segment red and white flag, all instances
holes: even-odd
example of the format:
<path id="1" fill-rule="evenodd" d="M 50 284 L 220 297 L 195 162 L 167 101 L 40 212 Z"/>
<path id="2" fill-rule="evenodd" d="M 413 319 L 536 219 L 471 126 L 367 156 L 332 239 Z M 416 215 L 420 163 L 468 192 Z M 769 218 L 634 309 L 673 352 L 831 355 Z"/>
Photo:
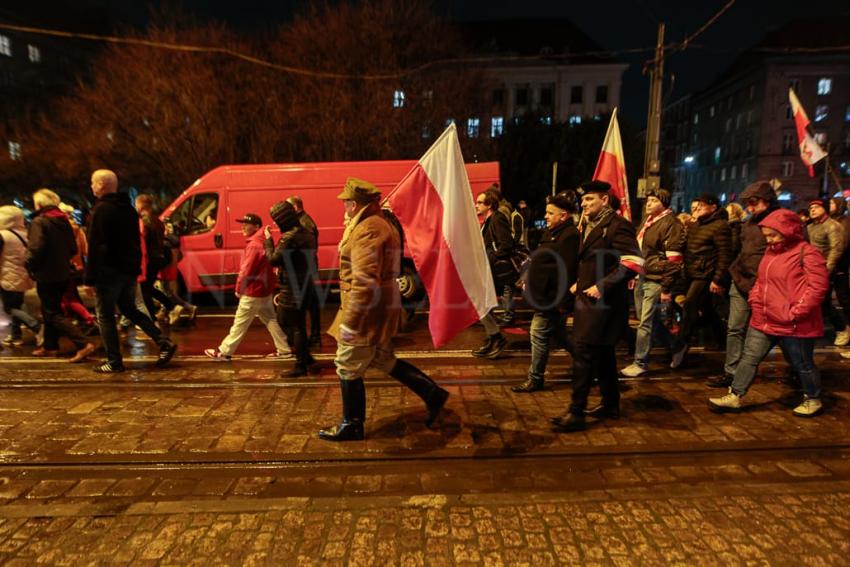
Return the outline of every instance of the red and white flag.
<path id="1" fill-rule="evenodd" d="M 789 98 L 796 127 L 801 158 L 804 163 L 808 168 L 810 177 L 814 177 L 814 172 L 813 165 L 828 155 L 813 138 L 808 131 L 810 122 L 802 106 L 793 90 L 789 88 Z"/>
<path id="2" fill-rule="evenodd" d="M 471 190 L 459 144 L 455 125 L 451 124 L 386 199 L 404 228 L 407 245 L 429 297 L 430 306 L 429 327 L 434 347 L 441 347 L 462 330 L 484 317 L 497 303 L 494 285 L 476 214 Z"/>
<path id="3" fill-rule="evenodd" d="M 610 184 L 611 188 L 610 192 L 620 200 L 620 208 L 618 213 L 628 220 L 632 220 L 629 198 L 628 187 L 622 142 L 617 117 L 617 107 L 613 111 L 601 152 L 593 176 L 593 180 L 605 181 Z"/>

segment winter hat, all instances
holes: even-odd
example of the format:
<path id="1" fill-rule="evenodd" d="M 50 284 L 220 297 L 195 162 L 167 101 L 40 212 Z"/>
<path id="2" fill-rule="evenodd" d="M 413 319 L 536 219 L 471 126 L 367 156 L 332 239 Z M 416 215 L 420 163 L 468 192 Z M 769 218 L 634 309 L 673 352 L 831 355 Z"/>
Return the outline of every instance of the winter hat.
<path id="1" fill-rule="evenodd" d="M 719 205 L 719 200 L 716 194 L 709 193 L 705 193 L 694 199 L 707 205 Z"/>
<path id="2" fill-rule="evenodd" d="M 547 198 L 547 204 L 550 204 L 568 213 L 574 213 L 577 211 L 575 191 L 565 190 Z"/>
<path id="3" fill-rule="evenodd" d="M 653 190 L 647 192 L 647 197 L 654 197 L 658 199 L 662 204 L 665 208 L 669 208 L 671 200 L 671 193 L 665 189 L 660 188 Z"/>
<path id="4" fill-rule="evenodd" d="M 762 180 L 753 183 L 746 187 L 741 196 L 741 201 L 746 203 L 750 198 L 757 198 L 769 203 L 776 200 L 776 195 L 772 187 L 768 181 Z"/>
<path id="5" fill-rule="evenodd" d="M 298 225 L 299 221 L 298 216 L 292 204 L 286 201 L 281 201 L 272 206 L 270 210 L 270 215 L 272 219 L 281 231 L 286 231 Z"/>

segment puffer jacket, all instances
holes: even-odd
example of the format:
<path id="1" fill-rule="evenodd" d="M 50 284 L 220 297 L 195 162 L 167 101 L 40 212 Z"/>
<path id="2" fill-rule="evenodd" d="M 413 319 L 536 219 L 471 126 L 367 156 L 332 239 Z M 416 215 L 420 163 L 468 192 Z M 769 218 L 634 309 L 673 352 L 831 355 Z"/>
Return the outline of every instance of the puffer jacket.
<path id="1" fill-rule="evenodd" d="M 766 242 L 759 226 L 760 222 L 780 207 L 774 201 L 764 212 L 752 216 L 741 225 L 741 250 L 730 266 L 729 270 L 732 280 L 739 291 L 744 294 L 749 293 L 756 280 L 758 269 L 766 247 Z"/>
<path id="2" fill-rule="evenodd" d="M 42 283 L 56 283 L 68 281 L 71 276 L 71 259 L 78 252 L 70 222 L 66 214 L 55 206 L 47 206 L 38 211 L 31 224 L 28 237 L 28 250 L 26 262 L 26 266 L 35 281 Z"/>
<path id="3" fill-rule="evenodd" d="M 836 205 L 836 212 L 830 216 L 842 225 L 844 233 L 844 250 L 842 255 L 838 261 L 836 267 L 836 271 L 847 272 L 850 267 L 850 216 L 846 215 L 847 204 L 844 198 L 834 198 L 830 200 Z"/>
<path id="4" fill-rule="evenodd" d="M 752 311 L 750 326 L 768 335 L 807 338 L 823 336 L 823 324 L 821 305 L 828 289 L 828 274 L 824 258 L 818 250 L 804 240 L 801 219 L 793 212 L 783 208 L 772 213 L 760 222 L 760 226 L 774 229 L 786 237 L 783 242 L 768 247 L 760 264 L 756 281 L 748 297 Z"/>
<path id="5" fill-rule="evenodd" d="M 824 216 L 822 221 L 812 221 L 808 226 L 809 242 L 818 249 L 825 258 L 828 271 L 831 273 L 835 270 L 844 251 L 844 230 L 839 222 L 831 218 Z"/>
<path id="6" fill-rule="evenodd" d="M 684 228 L 673 213 L 667 215 L 652 223 L 645 231 L 641 243 L 641 251 L 645 261 L 644 265 L 645 279 L 656 282 L 660 282 L 663 292 L 668 293 L 678 283 L 682 276 L 682 269 L 683 253 L 685 245 L 685 233 Z"/>
<path id="7" fill-rule="evenodd" d="M 25 266 L 27 251 L 27 234 L 22 210 L 12 205 L 0 206 L 0 288 L 6 291 L 23 292 L 31 288 L 33 284 Z"/>
<path id="8" fill-rule="evenodd" d="M 724 209 L 718 208 L 714 213 L 700 218 L 690 226 L 687 232 L 687 242 L 685 250 L 685 275 L 690 280 L 710 280 L 724 288 L 728 288 L 730 279 L 729 274 L 729 267 L 732 260 L 731 253 L 732 249 L 731 232 L 728 221 L 728 215 Z"/>
<path id="9" fill-rule="evenodd" d="M 264 239 L 264 245 L 265 255 L 272 267 L 277 267 L 280 287 L 279 304 L 285 309 L 306 309 L 316 297 L 314 279 L 317 275 L 315 262 L 316 248 L 316 240 L 314 234 L 301 224 L 282 233 L 276 247 L 271 238 Z"/>

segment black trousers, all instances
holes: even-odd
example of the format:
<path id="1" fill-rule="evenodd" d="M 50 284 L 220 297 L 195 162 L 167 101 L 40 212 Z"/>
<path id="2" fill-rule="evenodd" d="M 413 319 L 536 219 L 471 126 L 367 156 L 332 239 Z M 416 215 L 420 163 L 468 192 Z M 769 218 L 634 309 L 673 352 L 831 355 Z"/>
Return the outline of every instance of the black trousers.
<path id="1" fill-rule="evenodd" d="M 278 322 L 288 339 L 293 352 L 299 365 L 308 365 L 312 362 L 312 358 L 310 354 L 308 339 L 306 328 L 306 317 L 309 306 L 305 306 L 301 308 L 284 306 L 278 306 L 277 315 Z"/>
<path id="2" fill-rule="evenodd" d="M 618 385 L 617 360 L 614 345 L 591 345 L 580 342 L 575 342 L 573 356 L 573 388 L 570 412 L 578 415 L 582 415 L 587 406 L 587 399 L 594 379 L 598 379 L 603 406 L 611 408 L 618 408 L 620 397 Z"/>
<path id="3" fill-rule="evenodd" d="M 691 280 L 687 290 L 683 307 L 682 321 L 677 341 L 678 345 L 673 351 L 680 349 L 681 345 L 689 343 L 698 322 L 700 311 L 708 322 L 715 338 L 725 337 L 725 330 L 718 312 L 718 302 L 710 291 L 711 280 Z"/>
<path id="4" fill-rule="evenodd" d="M 832 288 L 835 292 L 835 295 L 842 310 L 845 322 L 850 322 L 850 275 L 847 270 L 838 270 L 831 276 L 830 281 Z"/>
<path id="5" fill-rule="evenodd" d="M 44 343 L 43 348 L 47 350 L 58 350 L 60 336 L 64 335 L 72 341 L 77 349 L 83 348 L 88 341 L 78 328 L 64 314 L 61 307 L 62 298 L 69 284 L 68 280 L 59 282 L 37 283 L 37 294 L 41 302 L 41 306 L 44 323 Z"/>

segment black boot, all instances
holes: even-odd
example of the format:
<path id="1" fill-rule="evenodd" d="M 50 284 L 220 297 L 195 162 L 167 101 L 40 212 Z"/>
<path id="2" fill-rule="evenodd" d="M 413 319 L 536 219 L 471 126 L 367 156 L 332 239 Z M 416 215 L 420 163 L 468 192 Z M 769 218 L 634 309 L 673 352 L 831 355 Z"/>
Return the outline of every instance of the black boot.
<path id="1" fill-rule="evenodd" d="M 328 429 L 319 430 L 318 435 L 321 439 L 332 441 L 364 440 L 364 426 L 366 406 L 364 381 L 360 378 L 355 380 L 340 380 L 341 391 L 343 406 L 343 419 L 339 424 Z"/>
<path id="2" fill-rule="evenodd" d="M 531 378 L 527 378 L 523 383 L 511 387 L 511 391 L 517 393 L 530 393 L 542 390 L 544 389 L 544 382 L 541 380 L 536 380 Z"/>
<path id="3" fill-rule="evenodd" d="M 425 402 L 428 412 L 425 423 L 427 427 L 431 427 L 449 396 L 448 392 L 440 387 L 428 376 L 418 368 L 403 360 L 397 360 L 389 375 L 394 378 L 414 392 Z"/>
<path id="4" fill-rule="evenodd" d="M 507 340 L 500 332 L 493 335 L 488 336 L 482 346 L 472 351 L 473 356 L 481 358 L 494 358 L 498 357 L 507 345 Z"/>

